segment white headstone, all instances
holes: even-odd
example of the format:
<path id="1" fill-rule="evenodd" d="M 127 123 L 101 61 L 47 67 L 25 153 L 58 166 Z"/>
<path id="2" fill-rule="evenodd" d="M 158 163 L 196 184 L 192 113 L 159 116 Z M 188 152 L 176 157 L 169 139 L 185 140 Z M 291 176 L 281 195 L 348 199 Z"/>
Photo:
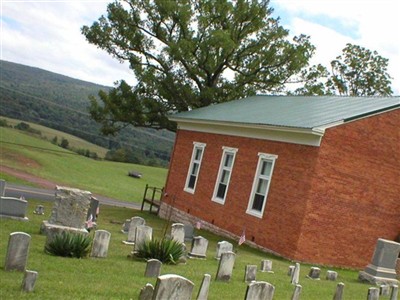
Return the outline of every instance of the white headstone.
<path id="1" fill-rule="evenodd" d="M 300 296 L 302 288 L 302 286 L 298 284 L 295 287 L 294 292 L 293 292 L 291 300 L 300 300 Z"/>
<path id="2" fill-rule="evenodd" d="M 141 225 L 136 227 L 136 236 L 135 240 L 134 251 L 136 251 L 147 241 L 151 241 L 152 239 L 152 228 L 148 226 L 144 225 Z"/>
<path id="3" fill-rule="evenodd" d="M 7 251 L 4 268 L 7 271 L 15 270 L 20 271 L 25 271 L 28 257 L 31 237 L 29 234 L 22 232 L 14 232 L 9 235 L 8 247 Z"/>
<path id="4" fill-rule="evenodd" d="M 275 287 L 271 284 L 267 282 L 259 281 L 260 282 L 255 281 L 250 283 L 247 287 L 246 293 L 245 296 L 245 300 L 272 300 L 274 295 Z"/>
<path id="5" fill-rule="evenodd" d="M 189 254 L 190 257 L 201 258 L 206 258 L 206 254 L 208 245 L 208 240 L 202 237 L 203 236 L 198 236 L 193 238 L 191 251 Z"/>
<path id="6" fill-rule="evenodd" d="M 175 240 L 180 243 L 184 243 L 185 234 L 184 225 L 185 224 L 179 223 L 173 223 L 171 227 L 171 237 L 174 241 Z"/>
<path id="7" fill-rule="evenodd" d="M 391 289 L 390 300 L 397 300 L 398 298 L 398 285 L 392 285 Z"/>
<path id="8" fill-rule="evenodd" d="M 298 263 L 296 263 L 295 266 L 291 279 L 291 283 L 294 285 L 297 285 L 299 283 L 300 269 L 300 264 Z"/>
<path id="9" fill-rule="evenodd" d="M 338 275 L 338 273 L 336 271 L 328 270 L 326 275 L 326 279 L 328 280 L 335 281 L 337 279 Z"/>
<path id="10" fill-rule="evenodd" d="M 168 299 L 181 300 L 189 300 L 192 298 L 192 294 L 194 286 L 193 282 L 181 276 L 172 274 L 165 274 L 167 275 L 162 275 L 157 278 L 157 280 L 153 295 L 153 300 L 164 300 Z"/>
<path id="11" fill-rule="evenodd" d="M 220 258 L 221 254 L 226 252 L 233 251 L 233 245 L 230 243 L 226 241 L 220 241 L 222 242 L 218 242 L 216 251 L 216 255 L 215 257 L 218 261 Z"/>
<path id="12" fill-rule="evenodd" d="M 315 280 L 319 280 L 320 278 L 320 272 L 321 272 L 320 268 L 316 267 L 311 267 L 308 275 L 306 276 L 309 278 Z"/>
<path id="13" fill-rule="evenodd" d="M 374 287 L 371 287 L 368 289 L 367 300 L 379 300 L 379 288 Z"/>
<path id="14" fill-rule="evenodd" d="M 152 300 L 154 291 L 154 287 L 149 283 L 147 283 L 141 290 L 139 296 L 139 300 Z"/>
<path id="15" fill-rule="evenodd" d="M 38 276 L 38 272 L 35 271 L 25 270 L 24 276 L 21 288 L 22 288 L 23 291 L 28 292 L 32 292 L 34 289 L 35 284 Z"/>
<path id="16" fill-rule="evenodd" d="M 270 260 L 262 260 L 261 263 L 261 270 L 259 271 L 264 272 L 266 272 L 273 273 L 272 268 L 272 261 Z"/>
<path id="17" fill-rule="evenodd" d="M 197 298 L 197 300 L 207 300 L 208 298 L 209 288 L 211 280 L 211 275 L 207 274 L 204 274 L 204 275 L 199 291 Z"/>
<path id="18" fill-rule="evenodd" d="M 223 281 L 228 281 L 231 279 L 234 265 L 235 261 L 236 254 L 232 252 L 226 252 L 221 254 L 221 259 L 220 259 L 216 277 L 216 280 Z"/>
<path id="19" fill-rule="evenodd" d="M 103 258 L 107 257 L 110 239 L 111 237 L 111 233 L 105 230 L 96 230 L 95 233 L 91 252 L 91 256 L 94 257 Z"/>
<path id="20" fill-rule="evenodd" d="M 255 265 L 246 265 L 245 268 L 245 272 L 244 281 L 248 283 L 256 280 L 257 266 Z"/>
<path id="21" fill-rule="evenodd" d="M 136 216 L 134 217 L 132 217 L 130 222 L 129 227 L 128 233 L 127 242 L 131 243 L 135 242 L 136 238 L 136 228 L 139 226 L 145 225 L 145 221 L 143 218 Z"/>
<path id="22" fill-rule="evenodd" d="M 334 295 L 333 300 L 341 300 L 343 299 L 344 289 L 344 285 L 345 287 L 344 283 L 341 282 L 337 284 L 336 290 Z"/>
<path id="23" fill-rule="evenodd" d="M 150 259 L 147 261 L 145 273 L 145 277 L 156 277 L 160 276 L 161 272 L 161 270 L 162 262 L 157 259 Z"/>

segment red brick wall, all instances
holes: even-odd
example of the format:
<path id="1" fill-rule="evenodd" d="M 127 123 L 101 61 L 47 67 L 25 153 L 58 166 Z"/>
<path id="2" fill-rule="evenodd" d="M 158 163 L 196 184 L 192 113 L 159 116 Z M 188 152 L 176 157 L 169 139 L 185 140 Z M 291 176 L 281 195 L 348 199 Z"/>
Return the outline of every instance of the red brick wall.
<path id="1" fill-rule="evenodd" d="M 175 147 L 170 167 L 164 200 L 184 212 L 189 213 L 214 225 L 239 236 L 245 226 L 247 240 L 252 240 L 257 244 L 287 257 L 299 260 L 332 265 L 362 267 L 368 263 L 372 255 L 377 236 L 392 239 L 399 233 L 400 207 L 399 197 L 399 184 L 395 185 L 395 180 L 399 178 L 399 161 L 398 152 L 394 154 L 398 139 L 399 117 L 399 112 L 393 112 L 328 129 L 320 147 L 316 147 L 269 141 L 181 130 L 177 134 Z M 246 214 L 246 210 L 257 165 L 259 152 L 278 155 L 275 165 L 266 206 L 262 219 Z M 211 201 L 222 152 L 222 146 L 238 148 L 226 200 L 224 205 Z M 206 143 L 206 145 L 195 193 L 191 194 L 183 191 L 193 148 L 193 141 Z M 389 139 L 383 139 L 382 132 L 389 135 Z M 378 189 L 377 184 L 386 186 Z M 365 146 L 370 150 L 362 150 Z"/>

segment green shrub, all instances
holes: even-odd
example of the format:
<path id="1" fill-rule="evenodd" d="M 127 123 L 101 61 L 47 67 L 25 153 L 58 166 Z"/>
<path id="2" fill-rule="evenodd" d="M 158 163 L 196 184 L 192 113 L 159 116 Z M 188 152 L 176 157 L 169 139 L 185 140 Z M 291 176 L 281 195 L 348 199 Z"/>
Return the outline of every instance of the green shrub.
<path id="1" fill-rule="evenodd" d="M 184 250 L 181 243 L 171 239 L 163 239 L 159 240 L 155 239 L 150 241 L 145 242 L 138 250 L 135 256 L 139 258 L 152 259 L 159 259 L 162 263 L 171 264 L 177 264 L 179 260 L 184 254 Z"/>
<path id="2" fill-rule="evenodd" d="M 65 257 L 71 257 L 82 258 L 87 256 L 90 250 L 90 247 L 92 240 L 90 236 L 86 236 L 82 234 L 78 234 L 65 231 L 55 235 L 52 241 L 45 246 L 45 252 L 53 255 Z"/>

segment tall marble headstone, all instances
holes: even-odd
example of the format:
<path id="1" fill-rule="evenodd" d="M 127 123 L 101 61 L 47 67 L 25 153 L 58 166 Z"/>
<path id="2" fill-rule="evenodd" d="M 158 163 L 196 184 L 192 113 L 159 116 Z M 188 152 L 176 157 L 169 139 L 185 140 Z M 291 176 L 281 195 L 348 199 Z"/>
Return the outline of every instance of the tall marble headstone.
<path id="1" fill-rule="evenodd" d="M 180 223 L 173 223 L 171 227 L 171 238 L 176 241 L 180 243 L 184 243 L 185 239 L 185 233 L 184 224 Z"/>
<path id="2" fill-rule="evenodd" d="M 6 272 L 14 270 L 21 271 L 25 271 L 26 269 L 27 262 L 31 237 L 29 234 L 22 232 L 14 232 L 9 235 L 9 238 L 4 268 Z"/>
<path id="3" fill-rule="evenodd" d="M 216 277 L 216 280 L 223 281 L 230 281 L 230 280 L 232 276 L 236 255 L 234 252 L 226 252 L 221 254 L 221 259 L 220 259 Z"/>

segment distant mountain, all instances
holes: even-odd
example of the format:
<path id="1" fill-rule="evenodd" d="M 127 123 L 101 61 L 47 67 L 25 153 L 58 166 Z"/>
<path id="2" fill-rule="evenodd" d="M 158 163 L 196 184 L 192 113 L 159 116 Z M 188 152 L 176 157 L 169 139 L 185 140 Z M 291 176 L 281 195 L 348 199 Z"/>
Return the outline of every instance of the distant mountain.
<path id="1" fill-rule="evenodd" d="M 159 131 L 150 129 L 128 127 L 116 137 L 105 137 L 100 134 L 99 125 L 91 119 L 87 108 L 89 104 L 88 95 L 97 95 L 99 90 L 108 90 L 110 87 L 100 85 L 72 78 L 37 68 L 0 60 L 0 115 L 32 122 L 69 133 L 101 146 L 111 149 L 127 148 L 132 150 L 135 162 L 139 163 L 164 166 L 168 163 L 174 140 L 174 133 L 163 130 Z"/>

